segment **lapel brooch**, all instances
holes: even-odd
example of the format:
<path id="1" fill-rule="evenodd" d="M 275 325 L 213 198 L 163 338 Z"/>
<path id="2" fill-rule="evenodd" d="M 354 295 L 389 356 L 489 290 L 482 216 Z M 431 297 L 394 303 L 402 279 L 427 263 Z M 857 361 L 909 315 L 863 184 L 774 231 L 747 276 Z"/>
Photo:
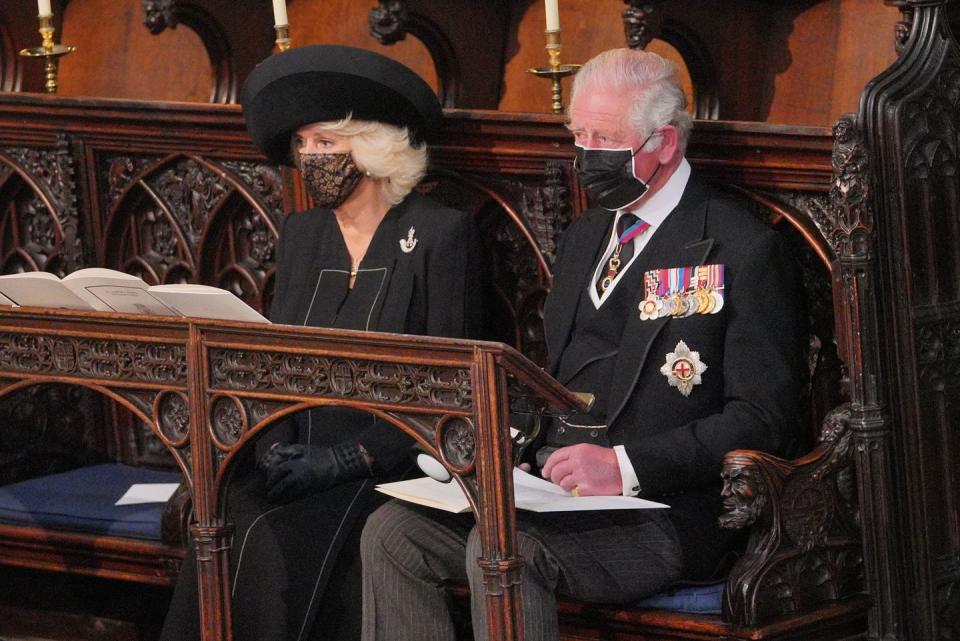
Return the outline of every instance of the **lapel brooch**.
<path id="1" fill-rule="evenodd" d="M 406 238 L 401 239 L 399 242 L 401 249 L 404 253 L 411 253 L 419 241 L 415 237 L 415 228 L 412 227 L 408 230 Z"/>

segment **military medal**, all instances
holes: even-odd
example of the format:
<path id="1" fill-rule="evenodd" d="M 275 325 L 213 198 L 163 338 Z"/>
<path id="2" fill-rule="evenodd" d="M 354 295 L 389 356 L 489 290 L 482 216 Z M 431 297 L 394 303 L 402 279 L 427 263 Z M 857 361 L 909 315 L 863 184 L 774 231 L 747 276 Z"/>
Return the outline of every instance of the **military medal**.
<path id="1" fill-rule="evenodd" d="M 683 291 L 686 287 L 685 268 L 674 268 L 666 270 L 668 287 L 664 294 L 666 299 L 665 306 L 669 310 L 669 314 L 674 317 L 678 317 L 682 315 L 686 312 L 687 307 L 683 298 Z"/>
<path id="2" fill-rule="evenodd" d="M 615 279 L 619 271 L 621 265 L 620 254 L 623 247 L 626 243 L 630 242 L 649 228 L 651 225 L 638 217 L 636 222 L 626 229 L 619 235 L 617 244 L 608 262 L 607 270 L 607 274 L 601 281 L 599 285 L 599 293 L 603 295 Z"/>
<path id="3" fill-rule="evenodd" d="M 660 368 L 660 372 L 666 377 L 669 385 L 676 388 L 685 397 L 689 397 L 693 387 L 702 383 L 702 374 L 707 369 L 707 365 L 701 361 L 698 352 L 690 350 L 685 342 L 680 340 L 673 351 L 667 354 L 665 364 Z"/>
<path id="4" fill-rule="evenodd" d="M 710 313 L 715 313 L 719 312 L 722 308 L 724 304 L 724 298 L 722 292 L 718 291 L 712 291 L 711 296 L 713 299 L 714 305 Z"/>
<path id="5" fill-rule="evenodd" d="M 652 320 L 658 318 L 663 305 L 658 296 L 657 292 L 659 285 L 659 273 L 656 271 L 649 271 L 644 274 L 644 286 L 646 297 L 639 303 L 640 316 L 641 320 Z"/>
<path id="6" fill-rule="evenodd" d="M 695 267 L 695 271 L 691 278 L 692 297 L 695 302 L 694 308 L 694 313 L 700 314 L 707 313 L 708 303 L 712 300 L 706 291 L 707 277 L 708 269 L 703 265 Z"/>
<path id="7" fill-rule="evenodd" d="M 641 320 L 652 320 L 659 317 L 659 311 L 663 303 L 654 297 L 647 297 L 641 301 L 639 307 Z"/>
<path id="8" fill-rule="evenodd" d="M 695 313 L 701 314 L 708 313 L 708 306 L 712 303 L 712 299 L 706 291 L 702 289 L 698 289 L 694 294 L 694 297 L 697 303 Z"/>
<path id="9" fill-rule="evenodd" d="M 717 313 L 722 309 L 724 302 L 724 264 L 713 264 L 704 266 L 706 273 L 704 288 L 711 299 L 711 304 L 707 312 L 713 314 Z"/>
<path id="10" fill-rule="evenodd" d="M 688 309 L 688 305 L 685 296 L 679 292 L 673 294 L 671 298 L 672 306 L 672 315 L 675 317 L 681 317 L 686 315 Z"/>
<path id="11" fill-rule="evenodd" d="M 600 286 L 600 293 L 602 296 L 611 285 L 619 270 L 620 264 L 619 255 L 622 248 L 622 244 L 618 244 L 615 248 L 608 262 L 607 274 L 601 281 Z"/>
<path id="12" fill-rule="evenodd" d="M 683 318 L 698 314 L 716 314 L 722 309 L 724 301 L 724 264 L 710 264 L 685 267 L 679 267 L 651 270 L 645 273 L 645 296 L 639 304 L 640 316 L 643 321 L 666 317 Z"/>
<path id="13" fill-rule="evenodd" d="M 689 292 L 684 295 L 687 308 L 684 313 L 682 317 L 688 317 L 697 313 L 699 303 L 695 296 L 695 292 Z"/>

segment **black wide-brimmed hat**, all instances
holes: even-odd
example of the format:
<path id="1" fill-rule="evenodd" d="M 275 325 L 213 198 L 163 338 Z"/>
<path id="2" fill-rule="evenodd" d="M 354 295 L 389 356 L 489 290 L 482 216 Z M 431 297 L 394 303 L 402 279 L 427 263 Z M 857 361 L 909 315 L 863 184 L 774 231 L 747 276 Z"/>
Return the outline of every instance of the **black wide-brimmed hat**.
<path id="1" fill-rule="evenodd" d="M 291 136 L 301 126 L 316 122 L 337 121 L 352 113 L 353 119 L 376 121 L 408 128 L 414 143 L 435 143 L 439 135 L 442 112 L 437 96 L 429 85 L 413 71 L 399 62 L 368 50 L 336 45 L 313 45 L 286 50 L 259 63 L 244 82 L 241 98 L 247 129 L 255 145 L 276 164 L 291 164 Z"/>

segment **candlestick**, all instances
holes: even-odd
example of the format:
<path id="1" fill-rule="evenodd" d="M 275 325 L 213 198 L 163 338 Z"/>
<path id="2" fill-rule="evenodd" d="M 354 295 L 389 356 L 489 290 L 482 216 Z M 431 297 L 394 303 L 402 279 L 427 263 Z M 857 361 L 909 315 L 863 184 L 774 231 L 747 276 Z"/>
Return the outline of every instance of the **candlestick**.
<path id="1" fill-rule="evenodd" d="M 291 42 L 289 27 L 287 24 L 278 24 L 274 26 L 276 34 L 276 38 L 275 42 L 280 52 L 288 50 L 291 46 Z"/>
<path id="2" fill-rule="evenodd" d="M 546 32 L 559 31 L 560 27 L 559 20 L 559 11 L 558 0 L 545 0 L 546 26 Z"/>
<path id="3" fill-rule="evenodd" d="M 54 43 L 54 29 L 52 21 L 52 15 L 39 15 L 39 32 L 43 41 L 40 47 L 25 48 L 18 53 L 24 57 L 42 57 L 45 61 L 45 92 L 50 93 L 56 93 L 58 88 L 57 73 L 58 59 L 76 50 L 77 47 Z M 39 0 L 38 4 L 42 11 L 44 0 Z M 45 0 L 48 10 L 49 8 L 49 0 Z"/>
<path id="4" fill-rule="evenodd" d="M 551 108 L 554 113 L 563 113 L 562 86 L 561 82 L 562 78 L 572 75 L 578 71 L 581 65 L 577 64 L 560 64 L 560 52 L 562 47 L 561 38 L 561 33 L 559 29 L 549 30 L 545 31 L 546 39 L 546 48 L 549 58 L 549 68 L 531 68 L 526 71 L 539 77 L 548 78 L 552 80 Z"/>
<path id="5" fill-rule="evenodd" d="M 274 24 L 277 25 L 287 25 L 288 21 L 286 9 L 286 0 L 273 0 Z"/>

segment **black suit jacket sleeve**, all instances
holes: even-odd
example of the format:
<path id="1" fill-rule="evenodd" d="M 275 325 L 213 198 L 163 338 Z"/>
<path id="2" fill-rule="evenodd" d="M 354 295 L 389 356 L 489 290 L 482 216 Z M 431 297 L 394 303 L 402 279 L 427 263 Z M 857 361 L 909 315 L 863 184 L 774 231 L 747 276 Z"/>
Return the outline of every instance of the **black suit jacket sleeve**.
<path id="1" fill-rule="evenodd" d="M 801 402 L 805 371 L 803 360 L 806 333 L 802 330 L 804 317 L 797 271 L 783 236 L 772 230 L 764 230 L 745 248 L 725 302 L 726 326 L 722 344 L 722 363 L 706 361 L 708 368 L 722 368 L 723 386 L 723 410 L 666 430 L 629 431 L 624 446 L 637 474 L 642 495 L 653 496 L 716 483 L 724 455 L 734 449 L 754 449 L 781 454 L 791 445 L 801 421 Z M 669 422 L 668 414 L 653 418 Z M 669 322 L 683 323 L 686 319 L 676 319 Z M 649 365 L 658 367 L 663 363 L 656 361 Z M 709 370 L 704 375 L 717 375 Z M 686 402 L 677 394 L 677 401 Z"/>

